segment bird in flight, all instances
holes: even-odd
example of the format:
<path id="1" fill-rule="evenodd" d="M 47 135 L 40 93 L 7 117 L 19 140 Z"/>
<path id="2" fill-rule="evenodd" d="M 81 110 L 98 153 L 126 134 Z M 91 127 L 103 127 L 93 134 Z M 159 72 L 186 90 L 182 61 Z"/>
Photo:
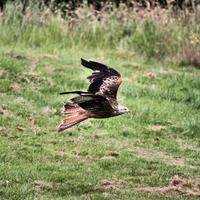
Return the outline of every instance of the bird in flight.
<path id="1" fill-rule="evenodd" d="M 61 95 L 66 94 L 76 94 L 79 95 L 71 99 L 70 98 L 71 102 L 66 102 L 64 105 L 64 114 L 68 116 L 68 118 L 64 119 L 58 128 L 59 132 L 69 128 L 89 118 L 107 118 L 112 117 L 126 113 L 129 111 L 127 107 L 119 105 L 117 101 L 117 92 L 122 80 L 121 76 L 116 70 L 105 65 L 94 61 L 88 61 L 81 58 L 81 64 L 85 67 L 93 70 L 93 73 L 88 77 L 90 84 L 87 91 L 88 92 L 78 91 L 62 92 Z"/>

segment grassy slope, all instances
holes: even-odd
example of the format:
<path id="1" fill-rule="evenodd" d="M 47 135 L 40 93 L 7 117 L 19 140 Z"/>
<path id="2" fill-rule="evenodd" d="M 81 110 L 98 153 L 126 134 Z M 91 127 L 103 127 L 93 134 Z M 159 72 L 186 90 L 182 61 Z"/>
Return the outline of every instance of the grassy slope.
<path id="1" fill-rule="evenodd" d="M 199 113 L 200 105 L 200 71 L 194 68 L 181 68 L 174 66 L 169 66 L 150 64 L 146 64 L 139 60 L 134 60 L 131 53 L 120 51 L 113 52 L 100 50 L 90 51 L 71 49 L 67 51 L 55 51 L 55 53 L 47 53 L 46 49 L 0 48 L 0 71 L 1 81 L 0 93 L 1 111 L 0 122 L 1 129 L 0 140 L 0 199 L 16 200 L 29 199 L 110 199 L 162 199 L 194 199 L 185 196 L 169 197 L 135 192 L 133 188 L 141 186 L 164 186 L 168 184 L 170 178 L 177 174 L 183 177 L 190 178 L 200 175 L 200 159 L 199 155 L 200 149 L 200 117 Z M 83 89 L 87 87 L 86 77 L 90 72 L 80 67 L 80 57 L 98 59 L 113 66 L 120 71 L 124 78 L 124 82 L 120 89 L 119 100 L 131 110 L 130 114 L 105 120 L 89 120 L 60 134 L 56 133 L 56 128 L 63 117 L 61 111 L 62 103 L 71 96 L 59 96 L 58 92 L 74 89 Z M 113 188 L 109 189 L 101 184 L 106 180 L 112 182 Z M 153 130 L 158 127 L 162 125 L 162 129 L 157 131 Z M 114 151 L 118 156 L 112 156 Z"/>

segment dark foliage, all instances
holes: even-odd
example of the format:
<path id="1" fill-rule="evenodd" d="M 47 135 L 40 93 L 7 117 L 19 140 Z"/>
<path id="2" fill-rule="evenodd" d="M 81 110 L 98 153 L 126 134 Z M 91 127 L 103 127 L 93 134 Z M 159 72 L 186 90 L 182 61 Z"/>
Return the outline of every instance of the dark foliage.
<path id="1" fill-rule="evenodd" d="M 97 10 L 101 10 L 103 6 L 107 3 L 111 3 L 115 5 L 117 7 L 119 7 L 120 3 L 125 3 L 128 7 L 132 8 L 136 6 L 139 6 L 143 8 L 151 9 L 157 6 L 159 6 L 163 8 L 167 8 L 170 6 L 177 9 L 182 9 L 187 8 L 194 9 L 200 2 L 199 0 L 175 0 L 171 1 L 167 0 L 109 0 L 111 1 L 105 0 L 52 0 L 38 0 L 40 1 L 36 1 L 40 6 L 44 5 L 49 6 L 51 5 L 51 8 L 53 11 L 58 8 L 62 10 L 65 14 L 67 9 L 68 10 L 74 10 L 82 4 L 84 3 L 88 6 L 92 6 Z M 3 11 L 6 5 L 6 3 L 11 2 L 17 2 L 13 0 L 0 0 L 0 10 Z M 34 1 L 28 0 L 18 0 L 23 4 L 22 11 L 25 12 L 26 8 L 29 4 L 33 2 Z"/>

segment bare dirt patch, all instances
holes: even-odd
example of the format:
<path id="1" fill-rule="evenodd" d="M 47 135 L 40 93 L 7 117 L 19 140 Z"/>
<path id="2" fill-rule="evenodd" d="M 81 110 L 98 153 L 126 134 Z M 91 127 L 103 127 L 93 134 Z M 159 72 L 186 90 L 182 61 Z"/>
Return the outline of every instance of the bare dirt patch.
<path id="1" fill-rule="evenodd" d="M 120 155 L 118 152 L 113 151 L 109 151 L 107 154 L 108 156 L 117 157 Z"/>
<path id="2" fill-rule="evenodd" d="M 74 151 L 70 151 L 72 152 L 67 156 L 72 157 L 80 161 L 87 162 L 93 159 L 93 156 L 88 153 L 90 152 L 76 150 L 72 150 Z"/>
<path id="3" fill-rule="evenodd" d="M 119 157 L 120 154 L 118 152 L 110 151 L 106 153 L 107 154 L 102 157 L 101 156 L 101 160 L 111 160 L 116 158 Z"/>
<path id="4" fill-rule="evenodd" d="M 21 126 L 16 126 L 16 130 L 21 131 L 21 132 L 25 131 L 25 128 Z"/>
<path id="5" fill-rule="evenodd" d="M 104 192 L 112 190 L 120 189 L 124 187 L 126 184 L 127 183 L 123 180 L 115 178 L 111 178 L 113 179 L 105 179 L 100 181 L 99 186 L 100 190 L 104 191 Z"/>
<path id="6" fill-rule="evenodd" d="M 196 197 L 200 197 L 200 177 L 195 177 L 192 179 L 185 179 L 181 178 L 176 175 L 170 180 L 170 181 L 168 186 L 162 187 L 145 187 L 135 188 L 136 191 L 141 192 L 156 193 L 169 196 L 174 195 L 183 195 Z"/>
<path id="7" fill-rule="evenodd" d="M 114 181 L 110 180 L 102 180 L 100 184 L 100 188 L 105 191 L 115 189 L 116 188 L 115 183 Z"/>

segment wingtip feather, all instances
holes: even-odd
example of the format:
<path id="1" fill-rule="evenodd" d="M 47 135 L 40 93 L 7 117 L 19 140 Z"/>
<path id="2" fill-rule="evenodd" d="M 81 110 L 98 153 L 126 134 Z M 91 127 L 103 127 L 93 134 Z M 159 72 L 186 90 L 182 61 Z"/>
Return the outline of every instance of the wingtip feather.
<path id="1" fill-rule="evenodd" d="M 86 59 L 81 58 L 81 63 L 84 67 L 84 64 L 86 64 L 90 61 L 84 60 Z"/>

